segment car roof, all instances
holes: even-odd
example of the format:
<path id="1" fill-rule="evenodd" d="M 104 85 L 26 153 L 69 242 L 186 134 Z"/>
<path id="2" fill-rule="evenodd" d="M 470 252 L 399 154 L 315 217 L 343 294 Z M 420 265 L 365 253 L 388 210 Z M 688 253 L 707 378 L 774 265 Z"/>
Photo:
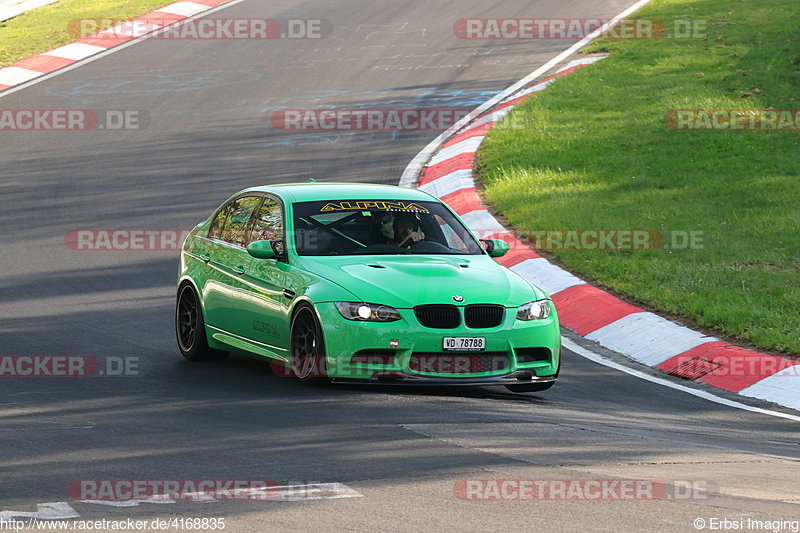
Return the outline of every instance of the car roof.
<path id="1" fill-rule="evenodd" d="M 320 201 L 331 200 L 367 200 L 371 199 L 400 200 L 433 201 L 439 201 L 426 193 L 413 189 L 390 185 L 383 185 L 364 183 L 308 182 L 306 183 L 294 183 L 275 185 L 268 185 L 249 188 L 240 192 L 265 192 L 274 194 L 292 202 Z"/>

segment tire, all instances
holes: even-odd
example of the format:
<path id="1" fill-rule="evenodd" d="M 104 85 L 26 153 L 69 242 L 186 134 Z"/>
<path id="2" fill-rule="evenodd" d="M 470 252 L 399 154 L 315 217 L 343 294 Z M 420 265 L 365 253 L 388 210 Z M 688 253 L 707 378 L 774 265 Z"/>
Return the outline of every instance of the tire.
<path id="1" fill-rule="evenodd" d="M 290 330 L 290 369 L 298 381 L 306 385 L 322 385 L 330 382 L 325 367 L 325 351 L 322 330 L 313 308 L 307 304 L 300 304 L 293 315 Z"/>
<path id="2" fill-rule="evenodd" d="M 189 283 L 184 283 L 179 289 L 177 298 L 175 320 L 177 344 L 184 358 L 191 361 L 212 360 L 221 360 L 227 357 L 228 353 L 210 348 L 207 341 L 204 319 L 199 301 L 193 286 Z"/>

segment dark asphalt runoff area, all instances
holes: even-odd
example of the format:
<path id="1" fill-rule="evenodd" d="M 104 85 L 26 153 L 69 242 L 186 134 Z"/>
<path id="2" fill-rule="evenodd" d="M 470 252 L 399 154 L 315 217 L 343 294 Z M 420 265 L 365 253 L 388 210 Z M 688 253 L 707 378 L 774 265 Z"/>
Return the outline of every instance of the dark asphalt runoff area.
<path id="1" fill-rule="evenodd" d="M 138 361 L 138 375 L 119 377 L 0 377 L 0 510 L 35 512 L 39 503 L 66 502 L 84 519 L 226 517 L 226 531 L 700 531 L 714 520 L 800 520 L 800 422 L 732 408 L 649 382 L 565 352 L 561 378 L 555 388 L 540 394 L 512 394 L 502 388 L 308 387 L 270 373 L 265 363 L 237 356 L 215 363 L 188 363 L 176 347 L 173 320 L 178 254 L 174 251 L 77 251 L 65 246 L 65 234 L 78 229 L 189 229 L 235 191 L 249 186 L 307 180 L 396 184 L 407 162 L 439 132 L 299 132 L 273 128 L 270 113 L 287 108 L 398 109 L 427 107 L 470 110 L 557 55 L 574 41 L 472 41 L 454 37 L 453 21 L 469 17 L 608 18 L 632 4 L 632 0 L 422 1 L 245 0 L 209 16 L 229 18 L 322 19 L 334 30 L 323 39 L 229 40 L 147 40 L 1 98 L 0 109 L 129 110 L 147 117 L 140 129 L 69 132 L 0 132 L 0 355 L 77 355 Z M 281 485 L 342 482 L 361 497 L 294 501 L 184 502 L 123 507 L 77 502 L 66 492 L 71 481 L 87 479 L 269 479 Z M 649 480 L 667 486 L 656 499 L 611 498 L 604 501 L 473 501 L 458 496 L 468 480 Z"/>

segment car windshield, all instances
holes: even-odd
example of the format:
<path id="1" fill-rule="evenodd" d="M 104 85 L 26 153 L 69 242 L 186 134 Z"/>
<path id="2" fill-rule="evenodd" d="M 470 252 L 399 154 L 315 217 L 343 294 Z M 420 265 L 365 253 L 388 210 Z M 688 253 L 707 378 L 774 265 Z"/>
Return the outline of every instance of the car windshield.
<path id="1" fill-rule="evenodd" d="M 330 255 L 416 254 L 479 255 L 485 253 L 479 243 L 442 203 L 433 201 L 358 200 L 336 200 L 295 203 L 293 207 L 295 247 L 299 255 L 325 256 Z"/>

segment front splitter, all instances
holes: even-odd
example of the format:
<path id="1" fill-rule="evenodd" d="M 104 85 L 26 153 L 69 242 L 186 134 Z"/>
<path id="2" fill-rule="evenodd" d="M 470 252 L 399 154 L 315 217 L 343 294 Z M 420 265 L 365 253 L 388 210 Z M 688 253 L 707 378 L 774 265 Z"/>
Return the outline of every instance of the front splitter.
<path id="1" fill-rule="evenodd" d="M 382 376 L 374 376 L 368 379 L 332 378 L 331 382 L 335 384 L 380 385 L 397 385 L 406 386 L 410 385 L 433 386 L 470 386 L 493 385 L 519 385 L 553 383 L 558 379 L 554 376 L 538 377 L 526 371 L 519 371 L 513 373 L 500 376 L 483 377 L 451 378 L 421 376 L 398 373 Z"/>

